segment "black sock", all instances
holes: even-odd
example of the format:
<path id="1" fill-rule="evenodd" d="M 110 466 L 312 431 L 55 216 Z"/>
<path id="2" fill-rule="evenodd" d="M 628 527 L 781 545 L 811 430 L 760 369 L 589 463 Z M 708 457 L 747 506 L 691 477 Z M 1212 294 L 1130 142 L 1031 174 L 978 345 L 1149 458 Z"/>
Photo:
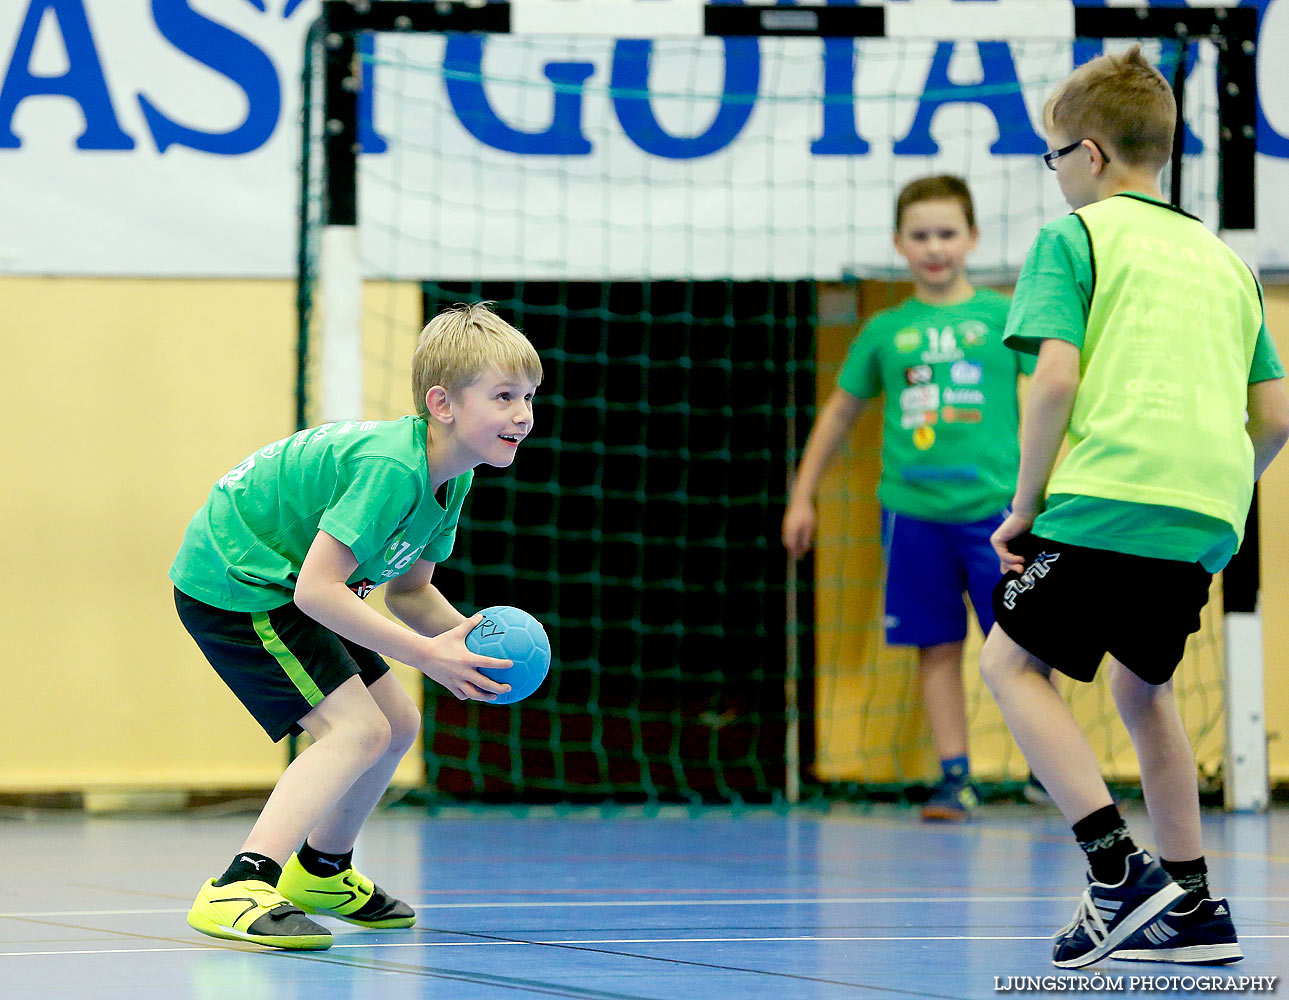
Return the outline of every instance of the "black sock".
<path id="1" fill-rule="evenodd" d="M 1188 861 L 1171 861 L 1160 859 L 1161 865 L 1174 881 L 1186 891 L 1187 895 L 1176 903 L 1172 909 L 1183 911 L 1190 911 L 1202 900 L 1211 898 L 1207 877 L 1207 868 L 1205 860 L 1202 855 L 1199 859 Z"/>
<path id="2" fill-rule="evenodd" d="M 1116 806 L 1112 804 L 1095 811 L 1074 824 L 1072 829 L 1079 845 L 1086 853 L 1093 877 L 1096 881 L 1110 885 L 1118 884 L 1125 877 L 1127 857 L 1139 850 L 1131 838 Z"/>
<path id="3" fill-rule="evenodd" d="M 214 882 L 216 886 L 222 886 L 233 882 L 247 880 L 258 880 L 276 887 L 281 875 L 281 866 L 272 859 L 260 854 L 249 852 L 240 852 L 234 859 L 224 874 Z"/>
<path id="4" fill-rule="evenodd" d="M 352 865 L 353 849 L 343 854 L 327 854 L 316 850 L 306 841 L 297 854 L 298 859 L 301 865 L 308 873 L 320 877 L 329 877 L 334 876 L 349 869 Z"/>

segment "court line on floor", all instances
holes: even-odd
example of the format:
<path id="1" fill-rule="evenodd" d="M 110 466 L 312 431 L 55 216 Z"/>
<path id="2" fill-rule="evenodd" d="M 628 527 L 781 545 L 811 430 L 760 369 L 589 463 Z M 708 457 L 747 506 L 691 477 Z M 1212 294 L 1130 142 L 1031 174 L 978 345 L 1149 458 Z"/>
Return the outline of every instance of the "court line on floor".
<path id="1" fill-rule="evenodd" d="M 281 955 L 284 959 L 336 967 L 393 973 L 422 979 L 452 981 L 491 986 L 517 993 L 532 993 L 569 998 L 573 1000 L 656 1000 L 641 994 L 614 992 L 554 982 L 500 975 L 476 971 L 412 965 L 402 962 L 359 955 L 339 955 L 334 947 L 326 952 L 288 952 Z"/>
<path id="2" fill-rule="evenodd" d="M 989 903 L 1008 904 L 1034 902 L 1077 902 L 1078 896 L 1062 895 L 997 896 L 963 895 L 959 896 L 855 897 L 809 897 L 750 899 L 724 899 L 566 900 L 439 902 L 414 900 L 416 910 L 502 910 L 575 909 L 689 907 L 718 907 L 881 904 L 896 905 L 952 903 Z M 40 917 L 114 916 L 188 913 L 188 907 L 170 908 L 31 911 L 0 912 L 0 918 L 19 920 Z M 1289 902 L 1289 895 L 1253 896 L 1229 894 L 1227 898 L 1235 902 Z"/>
<path id="3" fill-rule="evenodd" d="M 527 942 L 541 947 L 644 961 L 679 967 L 748 974 L 765 979 L 815 983 L 899 996 L 928 998 L 926 1000 L 965 1000 L 956 994 L 944 994 L 844 979 L 836 979 L 802 973 L 788 972 L 679 958 L 674 956 L 646 954 L 603 947 L 590 947 L 587 943 L 565 940 L 557 942 L 531 941 Z M 1048 937 L 959 937 L 933 936 L 929 940 L 1031 940 L 1048 941 Z M 513 944 L 515 939 L 491 934 L 471 932 L 457 932 L 463 936 Z M 885 941 L 909 939 L 900 937 L 880 937 L 874 939 L 840 937 L 824 939 L 852 943 L 869 940 Z M 810 939 L 792 938 L 793 943 L 810 943 Z M 637 943 L 628 941 L 620 942 L 597 941 L 601 945 L 611 943 Z M 753 939 L 759 944 L 766 941 Z M 721 939 L 710 939 L 707 943 Z"/>
<path id="4" fill-rule="evenodd" d="M 757 944 L 780 943 L 852 943 L 929 942 L 1021 942 L 1050 940 L 1050 935 L 908 935 L 782 936 L 552 939 L 535 940 L 491 937 L 484 940 L 336 943 L 329 951 L 501 947 L 579 947 L 618 945 L 743 943 Z M 33 951 L 0 951 L 0 958 L 202 952 L 225 950 L 268 954 L 271 950 L 255 948 L 229 948 L 219 945 L 194 944 L 165 947 L 79 949 L 52 949 Z M 1241 941 L 1289 940 L 1289 934 L 1241 934 Z M 449 931 L 444 933 L 469 934 L 474 932 Z M 657 956 L 633 956 L 651 958 Z"/>

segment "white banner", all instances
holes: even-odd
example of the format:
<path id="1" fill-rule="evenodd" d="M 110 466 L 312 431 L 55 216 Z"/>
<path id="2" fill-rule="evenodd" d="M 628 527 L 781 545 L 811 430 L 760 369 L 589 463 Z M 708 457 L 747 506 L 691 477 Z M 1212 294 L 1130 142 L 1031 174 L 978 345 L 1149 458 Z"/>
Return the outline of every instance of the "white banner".
<path id="1" fill-rule="evenodd" d="M 1041 101 L 1078 58 L 1070 42 L 719 40 L 562 39 L 459 35 L 445 38 L 382 36 L 367 54 L 374 110 L 365 115 L 360 195 L 364 262 L 370 273 L 417 277 L 826 277 L 891 270 L 891 201 L 903 180 L 932 171 L 963 173 L 972 182 L 983 239 L 973 262 L 985 271 L 1014 270 L 1038 226 L 1066 209 L 1038 158 Z M 0 274 L 283 277 L 294 274 L 303 42 L 318 0 L 9 0 L 0 11 Z M 1289 0 L 1252 0 L 1261 10 L 1258 205 L 1263 270 L 1289 269 L 1289 76 L 1273 68 L 1289 64 Z M 1204 57 L 1189 79 L 1188 108 L 1195 152 L 1183 203 L 1215 223 L 1211 57 Z"/>

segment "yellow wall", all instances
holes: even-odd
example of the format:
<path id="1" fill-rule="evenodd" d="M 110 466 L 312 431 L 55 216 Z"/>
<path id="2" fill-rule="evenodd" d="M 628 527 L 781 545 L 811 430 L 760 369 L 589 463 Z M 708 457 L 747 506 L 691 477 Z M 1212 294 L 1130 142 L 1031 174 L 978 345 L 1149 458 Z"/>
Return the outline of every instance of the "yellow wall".
<path id="1" fill-rule="evenodd" d="M 938 771 L 920 702 L 914 658 L 909 651 L 886 648 L 881 631 L 879 511 L 873 493 L 879 469 L 880 418 L 871 410 L 856 424 L 846 449 L 821 483 L 816 561 L 816 776 L 824 780 L 875 783 L 928 779 Z M 1275 558 L 1289 540 L 1289 455 L 1273 466 L 1262 483 L 1263 610 L 1270 769 L 1273 780 L 1289 781 L 1289 571 L 1286 560 Z M 1200 632 L 1191 639 L 1176 683 L 1183 714 L 1196 745 L 1197 760 L 1205 773 L 1215 773 L 1222 757 L 1221 697 L 1214 697 L 1222 673 L 1221 593 L 1219 576 Z M 858 320 L 906 295 L 908 288 L 876 284 L 850 288 L 829 285 L 821 289 L 818 392 L 821 403 L 833 389 L 837 370 Z M 971 728 L 973 768 L 992 777 L 1024 777 L 1026 767 L 975 669 L 981 638 L 973 623 L 966 654 L 967 699 Z M 1138 773 L 1131 745 L 1103 685 L 1084 686 L 1065 681 L 1062 687 L 1087 731 L 1109 777 L 1133 777 Z M 1282 357 L 1289 358 L 1289 285 L 1267 290 L 1268 327 L 1276 337 Z"/>
<path id="2" fill-rule="evenodd" d="M 115 786 L 199 789 L 271 786 L 283 767 L 284 749 L 273 745 L 217 678 L 176 619 L 167 570 L 186 524 L 216 478 L 255 448 L 294 430 L 294 292 L 292 283 L 160 280 L 0 279 L 5 318 L 3 476 L 0 511 L 8 551 L 6 596 L 0 603 L 5 724 L 0 730 L 0 791 L 92 789 Z M 411 753 L 397 781 L 419 781 L 419 752 Z M 379 301 L 409 308 L 415 297 L 383 295 Z M 404 668 L 399 675 L 419 699 L 419 686 Z"/>

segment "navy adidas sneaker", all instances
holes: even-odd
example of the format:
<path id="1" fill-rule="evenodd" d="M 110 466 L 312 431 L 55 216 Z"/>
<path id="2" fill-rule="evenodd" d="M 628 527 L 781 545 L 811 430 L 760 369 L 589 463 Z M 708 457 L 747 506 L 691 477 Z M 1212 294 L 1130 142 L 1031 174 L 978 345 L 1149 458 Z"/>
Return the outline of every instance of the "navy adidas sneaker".
<path id="1" fill-rule="evenodd" d="M 1202 899 L 1195 907 L 1184 912 L 1170 910 L 1126 938 L 1121 945 L 1110 953 L 1111 958 L 1117 960 L 1166 962 L 1216 965 L 1238 962 L 1243 956 L 1232 920 L 1227 899 Z"/>
<path id="2" fill-rule="evenodd" d="M 1124 878 L 1116 885 L 1108 885 L 1091 879 L 1071 922 L 1054 935 L 1053 964 L 1063 968 L 1080 968 L 1096 962 L 1116 949 L 1130 936 L 1169 908 L 1186 893 L 1146 850 L 1139 850 L 1127 858 Z"/>

